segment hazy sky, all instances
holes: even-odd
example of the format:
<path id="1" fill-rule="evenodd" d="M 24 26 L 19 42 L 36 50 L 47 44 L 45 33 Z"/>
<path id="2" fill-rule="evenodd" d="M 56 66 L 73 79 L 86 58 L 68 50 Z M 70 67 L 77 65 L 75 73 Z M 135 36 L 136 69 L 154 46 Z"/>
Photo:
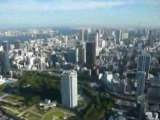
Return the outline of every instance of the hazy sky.
<path id="1" fill-rule="evenodd" d="M 88 25 L 99 26 L 114 26 L 112 27 L 119 26 L 160 26 L 160 0 L 0 0 L 0 27 L 12 27 L 19 26 L 23 27 L 32 26 L 51 26 L 49 25 L 56 26 L 84 26 Z"/>

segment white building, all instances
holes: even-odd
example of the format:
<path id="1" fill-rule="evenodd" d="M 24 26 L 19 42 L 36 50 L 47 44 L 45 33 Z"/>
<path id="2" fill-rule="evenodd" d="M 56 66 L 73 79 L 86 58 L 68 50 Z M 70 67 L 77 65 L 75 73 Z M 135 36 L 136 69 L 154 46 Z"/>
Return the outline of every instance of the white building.
<path id="1" fill-rule="evenodd" d="M 68 71 L 70 70 L 66 71 L 65 70 L 62 74 L 61 79 L 61 92 L 62 100 L 62 104 L 66 107 L 72 108 L 77 106 L 78 97 L 77 82 L 77 72 L 73 70 Z"/>
<path id="2" fill-rule="evenodd" d="M 3 51 L 3 47 L 4 46 L 0 45 L 0 51 Z"/>
<path id="3" fill-rule="evenodd" d="M 0 85 L 1 85 L 5 83 L 5 79 L 0 75 Z"/>

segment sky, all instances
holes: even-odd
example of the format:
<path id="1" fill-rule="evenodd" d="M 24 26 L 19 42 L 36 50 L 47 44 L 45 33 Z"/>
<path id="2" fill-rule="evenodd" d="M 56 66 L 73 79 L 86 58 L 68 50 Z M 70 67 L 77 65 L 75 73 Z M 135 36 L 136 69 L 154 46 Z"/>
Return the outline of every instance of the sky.
<path id="1" fill-rule="evenodd" d="M 116 27 L 125 27 L 129 26 L 144 27 L 160 27 L 160 0 L 0 0 L 0 28 L 6 27 L 10 28 L 15 27 L 19 27 L 40 26 L 38 27 L 47 26 L 76 26 L 83 27 L 87 26 Z"/>

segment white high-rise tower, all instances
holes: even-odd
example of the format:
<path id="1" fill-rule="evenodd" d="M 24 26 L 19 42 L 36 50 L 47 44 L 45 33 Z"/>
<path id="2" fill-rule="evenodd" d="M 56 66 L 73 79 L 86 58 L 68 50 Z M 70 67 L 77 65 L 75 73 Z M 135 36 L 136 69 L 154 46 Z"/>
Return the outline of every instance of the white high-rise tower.
<path id="1" fill-rule="evenodd" d="M 68 71 L 64 71 L 62 74 L 61 79 L 61 92 L 62 100 L 62 104 L 66 107 L 72 108 L 77 106 L 78 97 L 77 82 L 77 72 L 74 70 L 66 70 Z"/>

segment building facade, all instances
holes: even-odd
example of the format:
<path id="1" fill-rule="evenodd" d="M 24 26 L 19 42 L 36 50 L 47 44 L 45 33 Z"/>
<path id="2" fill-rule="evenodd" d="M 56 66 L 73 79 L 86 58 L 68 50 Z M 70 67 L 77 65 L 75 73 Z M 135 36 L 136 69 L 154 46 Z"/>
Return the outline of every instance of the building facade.
<path id="1" fill-rule="evenodd" d="M 151 56 L 147 53 L 142 53 L 142 54 L 138 56 L 138 60 L 137 69 L 139 71 L 145 71 L 147 74 L 149 72 L 150 66 Z"/>
<path id="2" fill-rule="evenodd" d="M 77 72 L 73 70 L 67 70 L 63 72 L 61 78 L 61 92 L 62 104 L 66 107 L 72 108 L 77 106 L 78 97 L 77 82 Z"/>
<path id="3" fill-rule="evenodd" d="M 94 67 L 96 64 L 96 43 L 93 41 L 88 41 L 86 44 L 86 63 L 88 68 Z"/>

